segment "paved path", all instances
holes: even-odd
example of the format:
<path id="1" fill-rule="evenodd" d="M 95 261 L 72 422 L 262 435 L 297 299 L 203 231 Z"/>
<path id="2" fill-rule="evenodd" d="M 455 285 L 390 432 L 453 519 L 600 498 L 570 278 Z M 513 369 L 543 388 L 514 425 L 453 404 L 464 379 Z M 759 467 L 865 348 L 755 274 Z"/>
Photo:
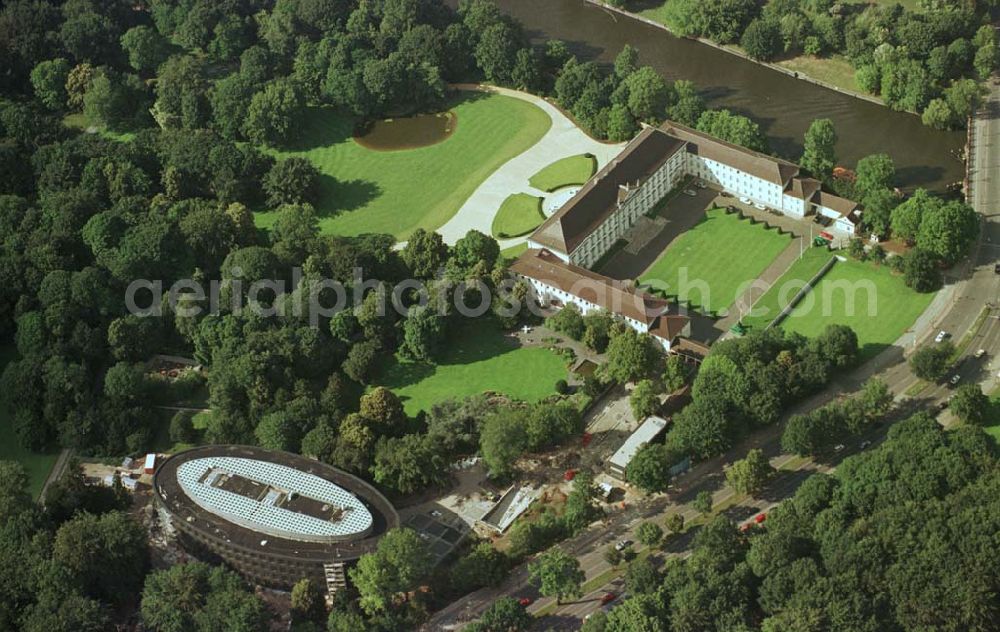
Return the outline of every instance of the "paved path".
<path id="1" fill-rule="evenodd" d="M 49 487 L 61 478 L 72 456 L 72 451 L 69 449 L 62 449 L 59 454 L 42 487 L 39 493 L 38 500 L 44 505 L 44 500 Z"/>
<path id="2" fill-rule="evenodd" d="M 487 178 L 465 202 L 454 216 L 438 230 L 447 244 L 453 244 L 470 230 L 475 229 L 489 235 L 494 217 L 503 201 L 511 194 L 522 192 L 534 195 L 545 195 L 529 185 L 529 178 L 541 169 L 555 161 L 570 156 L 589 153 L 596 157 L 599 169 L 620 152 L 625 143 L 616 144 L 602 143 L 590 137 L 556 107 L 539 97 L 510 89 L 472 84 L 461 84 L 454 86 L 460 89 L 489 91 L 530 102 L 548 114 L 552 120 L 552 125 L 548 132 L 533 146 L 504 164 Z M 523 242 L 525 237 L 501 240 L 500 248 L 507 248 Z"/>

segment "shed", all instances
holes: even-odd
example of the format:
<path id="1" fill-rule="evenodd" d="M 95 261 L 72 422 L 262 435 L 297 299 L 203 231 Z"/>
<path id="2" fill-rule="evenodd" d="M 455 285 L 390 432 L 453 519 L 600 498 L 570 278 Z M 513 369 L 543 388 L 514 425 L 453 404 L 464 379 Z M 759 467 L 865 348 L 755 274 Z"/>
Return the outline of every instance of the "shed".
<path id="1" fill-rule="evenodd" d="M 148 453 L 145 458 L 144 467 L 144 473 L 152 475 L 155 471 L 157 460 L 157 454 L 153 453 Z"/>
<path id="2" fill-rule="evenodd" d="M 646 419 L 625 441 L 608 461 L 608 473 L 612 476 L 623 481 L 627 480 L 627 466 L 641 446 L 656 439 L 665 429 L 668 424 L 666 419 L 656 416 L 651 416 Z"/>

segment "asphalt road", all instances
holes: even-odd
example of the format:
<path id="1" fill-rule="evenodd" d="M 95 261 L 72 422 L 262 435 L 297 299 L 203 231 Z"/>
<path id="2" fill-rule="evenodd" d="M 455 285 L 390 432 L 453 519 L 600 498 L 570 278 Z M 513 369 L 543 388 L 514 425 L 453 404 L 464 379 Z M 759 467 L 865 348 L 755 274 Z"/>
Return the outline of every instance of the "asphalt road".
<path id="1" fill-rule="evenodd" d="M 875 374 L 886 381 L 898 400 L 916 382 L 905 361 L 914 348 L 929 341 L 942 329 L 950 333 L 957 343 L 975 324 L 985 305 L 997 304 L 970 341 L 956 369 L 963 381 L 978 381 L 990 390 L 1000 384 L 1000 275 L 994 273 L 994 266 L 1000 259 L 1000 82 L 992 84 L 991 91 L 975 123 L 970 180 L 970 203 L 982 216 L 982 229 L 967 261 L 949 272 L 947 286 L 901 343 L 849 374 L 837 379 L 826 390 L 795 407 L 789 414 L 811 410 L 844 393 L 853 392 L 867 379 Z M 602 557 L 605 547 L 625 537 L 636 542 L 635 529 L 643 520 L 656 516 L 657 521 L 674 512 L 681 512 L 687 521 L 698 514 L 687 505 L 700 490 L 713 491 L 715 505 L 734 495 L 724 484 L 723 465 L 742 458 L 750 448 L 761 447 L 778 468 L 794 459 L 780 453 L 779 442 L 782 428 L 780 424 L 761 430 L 723 456 L 697 464 L 673 485 L 671 491 L 617 514 L 559 546 L 579 559 L 588 580 L 610 569 Z M 525 564 L 521 564 L 499 588 L 478 590 L 435 614 L 422 630 L 456 630 L 475 619 L 500 596 L 527 597 L 535 600 L 528 609 L 532 612 L 551 609 L 552 599 L 538 599 L 537 591 L 529 584 Z M 811 460 L 781 472 L 759 499 L 739 503 L 726 511 L 735 520 L 746 521 L 793 495 L 799 484 L 815 471 L 831 471 L 841 459 L 857 451 L 859 442 L 865 438 L 878 442 L 885 429 L 880 427 L 822 464 Z M 561 605 L 539 621 L 540 629 L 578 629 L 582 619 L 601 607 L 600 598 L 608 592 L 621 593 L 621 580 L 615 580 L 573 602 Z M 948 385 L 931 385 L 903 403 L 903 413 L 945 402 L 952 392 Z M 665 555 L 682 554 L 692 538 L 689 533 L 671 542 Z M 972 357 L 979 348 L 987 350 L 983 358 Z M 942 415 L 943 423 L 951 421 L 949 412 Z"/>

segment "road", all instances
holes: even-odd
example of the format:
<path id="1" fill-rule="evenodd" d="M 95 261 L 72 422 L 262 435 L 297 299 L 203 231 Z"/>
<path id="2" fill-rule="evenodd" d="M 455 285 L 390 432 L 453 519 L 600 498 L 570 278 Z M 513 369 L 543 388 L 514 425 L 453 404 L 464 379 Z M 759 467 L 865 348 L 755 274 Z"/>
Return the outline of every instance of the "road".
<path id="1" fill-rule="evenodd" d="M 982 216 L 981 232 L 966 261 L 947 274 L 947 285 L 911 330 L 881 355 L 847 375 L 838 378 L 821 393 L 794 407 L 788 415 L 813 409 L 843 393 L 855 392 L 865 380 L 876 375 L 886 381 L 899 402 L 916 382 L 906 363 L 906 356 L 942 329 L 952 334 L 957 342 L 975 325 L 987 303 L 997 305 L 968 342 L 968 346 L 958 363 L 962 381 L 976 381 L 988 388 L 996 388 L 1000 369 L 1000 276 L 993 271 L 1000 257 L 1000 83 L 995 83 L 974 125 L 970 178 L 970 203 Z M 731 499 L 734 494 L 724 486 L 723 465 L 743 457 L 750 448 L 760 447 L 778 468 L 795 460 L 779 451 L 781 424 L 760 431 L 723 456 L 699 463 L 680 478 L 667 494 L 654 497 L 640 507 L 632 507 L 558 546 L 578 558 L 589 582 L 611 568 L 602 558 L 605 547 L 624 537 L 636 541 L 635 528 L 644 520 L 654 516 L 660 521 L 669 513 L 682 512 L 686 520 L 698 515 L 687 505 L 700 490 L 712 491 L 715 504 Z M 422 630 L 455 630 L 478 617 L 494 600 L 505 595 L 537 599 L 528 610 L 534 613 L 552 610 L 552 599 L 538 599 L 538 592 L 529 584 L 525 563 L 516 568 L 500 587 L 477 590 L 435 614 Z M 799 484 L 813 472 L 835 468 L 836 462 L 820 463 L 809 461 L 796 463 L 790 471 L 783 471 L 759 499 L 738 504 L 725 512 L 740 522 L 794 494 Z M 600 607 L 600 598 L 608 591 L 620 592 L 620 580 L 613 580 L 572 603 L 562 605 L 539 621 L 542 629 L 578 629 L 581 619 Z M 946 401 L 952 391 L 944 385 L 930 385 L 906 401 L 906 410 L 929 406 Z M 673 541 L 668 553 L 681 553 L 690 541 L 690 536 Z M 980 347 L 988 352 L 982 359 L 971 357 Z M 837 455 L 837 462 L 853 451 L 849 449 Z M 941 420 L 950 422 L 950 414 L 945 412 Z"/>

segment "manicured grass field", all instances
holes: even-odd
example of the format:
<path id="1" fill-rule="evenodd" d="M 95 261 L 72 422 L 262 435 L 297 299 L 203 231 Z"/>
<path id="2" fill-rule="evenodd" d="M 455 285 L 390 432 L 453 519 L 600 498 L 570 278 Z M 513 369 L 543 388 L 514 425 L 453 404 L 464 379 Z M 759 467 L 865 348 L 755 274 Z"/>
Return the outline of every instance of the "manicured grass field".
<path id="1" fill-rule="evenodd" d="M 934 294 L 918 294 L 906 286 L 901 276 L 893 275 L 887 266 L 852 260 L 846 260 L 835 264 L 814 289 L 792 312 L 782 324 L 784 328 L 809 336 L 816 336 L 829 324 L 848 324 L 857 334 L 863 358 L 868 360 L 890 345 L 912 325 L 933 299 Z"/>
<path id="2" fill-rule="evenodd" d="M 754 303 L 751 313 L 743 318 L 743 323 L 752 328 L 763 328 L 776 317 L 805 285 L 834 254 L 825 248 L 812 247 L 804 251 L 802 258 L 796 260 L 784 274 Z"/>
<path id="3" fill-rule="evenodd" d="M 398 361 L 393 364 L 377 382 L 392 389 L 403 401 L 406 412 L 412 416 L 421 410 L 428 410 L 433 404 L 449 399 L 461 398 L 486 391 L 496 391 L 524 401 L 535 401 L 555 392 L 555 382 L 568 376 L 564 360 L 548 349 L 540 347 L 518 347 L 516 342 L 506 335 L 490 320 L 476 319 L 462 324 L 448 339 L 443 357 L 434 365 Z"/>
<path id="4" fill-rule="evenodd" d="M 308 144 L 295 150 L 270 152 L 276 157 L 303 156 L 313 162 L 323 175 L 320 185 L 321 197 L 317 207 L 322 232 L 335 234 L 390 233 L 403 240 L 417 227 L 434 230 L 445 224 L 480 184 L 501 165 L 534 145 L 549 129 L 552 121 L 542 110 L 531 104 L 511 97 L 464 92 L 450 107 L 457 116 L 457 126 L 451 136 L 437 144 L 414 149 L 395 151 L 376 151 L 363 148 L 352 139 L 353 121 L 327 108 L 313 108 L 307 113 L 302 136 Z M 278 214 L 272 211 L 256 215 L 257 224 L 266 228 L 274 223 Z"/>
<path id="5" fill-rule="evenodd" d="M 682 302 L 690 301 L 692 306 L 704 311 L 720 311 L 731 305 L 737 298 L 741 285 L 758 277 L 790 242 L 790 236 L 780 234 L 774 229 L 768 230 L 761 224 L 751 224 L 749 220 L 741 220 L 737 214 L 727 214 L 724 209 L 716 208 L 708 211 L 705 218 L 694 227 L 674 240 L 659 258 L 640 278 L 640 283 L 648 283 Z"/>
<path id="6" fill-rule="evenodd" d="M 529 233 L 545 220 L 541 209 L 542 198 L 523 193 L 517 193 L 506 197 L 492 223 L 492 233 L 494 237 L 501 238 L 517 237 Z"/>
<path id="7" fill-rule="evenodd" d="M 544 191 L 550 192 L 569 185 L 582 185 L 595 173 L 597 165 L 596 158 L 589 154 L 582 154 L 561 159 L 547 166 L 530 178 L 529 182 L 531 186 Z"/>
<path id="8" fill-rule="evenodd" d="M 527 242 L 522 242 L 522 243 L 512 246 L 501 251 L 501 256 L 507 259 L 515 259 L 527 250 Z"/>
<path id="9" fill-rule="evenodd" d="M 43 454 L 33 453 L 20 446 L 15 435 L 11 424 L 12 420 L 8 408 L 7 393 L 0 393 L 0 460 L 9 460 L 18 462 L 25 468 L 29 479 L 29 493 L 36 499 L 39 495 L 43 485 L 58 456 L 56 452 Z M 16 358 L 17 353 L 13 346 L 7 345 L 0 348 L 0 372 L 4 369 L 8 363 Z"/>

